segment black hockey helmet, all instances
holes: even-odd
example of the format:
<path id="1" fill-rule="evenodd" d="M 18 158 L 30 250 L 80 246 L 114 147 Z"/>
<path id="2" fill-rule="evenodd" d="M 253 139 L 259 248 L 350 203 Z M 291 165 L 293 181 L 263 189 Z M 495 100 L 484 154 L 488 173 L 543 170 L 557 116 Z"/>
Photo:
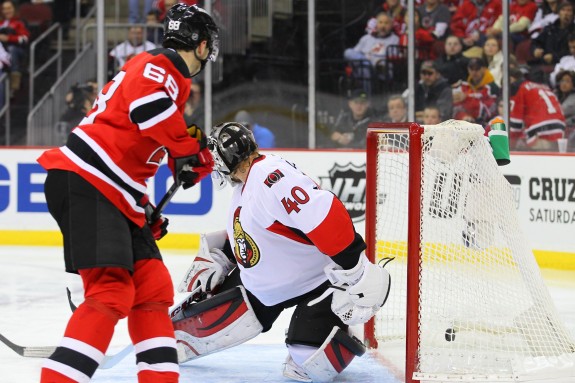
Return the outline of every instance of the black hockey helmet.
<path id="1" fill-rule="evenodd" d="M 199 45 L 201 41 L 206 40 L 209 53 L 208 60 L 215 62 L 219 51 L 219 31 L 217 26 L 211 16 L 203 9 L 195 5 L 175 4 L 167 13 L 164 22 L 164 42 L 173 41 L 195 50 Z"/>
<path id="2" fill-rule="evenodd" d="M 214 127 L 208 139 L 208 147 L 214 159 L 215 165 L 215 170 L 226 180 L 233 184 L 235 183 L 230 176 L 236 170 L 240 163 L 249 157 L 258 148 L 253 135 L 251 131 L 243 125 L 237 122 L 226 122 L 218 125 Z"/>

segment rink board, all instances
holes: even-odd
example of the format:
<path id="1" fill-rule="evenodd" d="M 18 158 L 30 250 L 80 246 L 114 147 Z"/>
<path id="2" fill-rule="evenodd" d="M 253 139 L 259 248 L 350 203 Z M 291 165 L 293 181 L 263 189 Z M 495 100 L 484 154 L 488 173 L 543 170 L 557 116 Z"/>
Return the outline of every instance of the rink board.
<path id="1" fill-rule="evenodd" d="M 500 169 L 509 181 L 512 188 L 521 225 L 541 266 L 566 269 L 575 269 L 575 208 L 575 177 L 572 170 L 575 166 L 575 155 L 531 155 L 517 153 L 512 155 L 512 163 Z M 43 183 L 46 173 L 35 161 L 44 149 L 0 149 L 0 245 L 62 245 L 56 222 L 48 214 L 43 193 Z M 357 150 L 328 151 L 292 150 L 277 150 L 275 153 L 298 165 L 323 188 L 333 191 L 344 202 L 359 232 L 363 234 L 365 226 L 365 152 Z M 229 187 L 221 191 L 214 191 L 210 178 L 202 181 L 200 185 L 177 194 L 164 212 L 170 218 L 169 235 L 159 242 L 160 248 L 193 249 L 198 247 L 199 233 L 220 230 L 224 227 L 223 219 L 229 206 L 231 191 Z M 171 184 L 171 175 L 166 165 L 161 165 L 156 178 L 149 181 L 148 190 L 152 199 L 159 201 Z"/>

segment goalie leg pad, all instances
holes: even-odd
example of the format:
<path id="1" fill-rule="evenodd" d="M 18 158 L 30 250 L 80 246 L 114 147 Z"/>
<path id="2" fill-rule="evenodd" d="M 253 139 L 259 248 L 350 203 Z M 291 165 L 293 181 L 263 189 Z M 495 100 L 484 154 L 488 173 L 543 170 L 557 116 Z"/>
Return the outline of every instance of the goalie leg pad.
<path id="1" fill-rule="evenodd" d="M 355 356 L 361 356 L 366 352 L 366 347 L 356 338 L 350 335 L 345 331 L 337 327 L 334 327 L 327 338 L 317 351 L 304 362 L 302 368 L 310 379 L 314 382 L 330 382 L 348 366 Z"/>
<path id="2" fill-rule="evenodd" d="M 331 310 L 331 297 L 324 299 L 310 307 L 307 303 L 317 297 L 313 295 L 299 303 L 293 313 L 287 333 L 286 340 L 286 344 L 297 344 L 318 347 L 322 344 L 329 335 L 334 326 L 344 329 L 348 328 L 335 313 Z M 319 290 L 318 295 L 323 291 Z"/>
<path id="3" fill-rule="evenodd" d="M 178 351 L 178 362 L 181 363 L 238 345 L 260 334 L 263 328 L 256 316 L 250 304 L 243 286 L 238 286 L 198 303 L 188 305 L 183 311 L 184 319 L 173 321 Z"/>

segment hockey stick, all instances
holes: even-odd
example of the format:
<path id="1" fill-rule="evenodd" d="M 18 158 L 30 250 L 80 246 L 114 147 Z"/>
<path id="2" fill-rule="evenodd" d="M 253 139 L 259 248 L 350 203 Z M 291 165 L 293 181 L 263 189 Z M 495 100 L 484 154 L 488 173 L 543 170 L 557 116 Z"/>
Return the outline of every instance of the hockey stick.
<path id="1" fill-rule="evenodd" d="M 14 343 L 9 340 L 0 333 L 0 341 L 6 345 L 18 354 L 24 357 L 43 358 L 50 356 L 54 351 L 57 348 L 53 346 L 21 346 Z"/>
<path id="2" fill-rule="evenodd" d="M 23 346 L 13 343 L 0 333 L 0 341 L 6 345 L 22 357 L 46 358 L 52 355 L 56 348 L 55 346 Z M 110 355 L 106 355 L 99 366 L 100 369 L 108 369 L 114 367 L 132 351 L 133 345 L 130 344 L 116 354 Z M 67 288 L 67 294 L 70 307 L 73 313 L 78 307 L 71 301 L 71 291 Z"/>
<path id="3" fill-rule="evenodd" d="M 0 333 L 0 340 L 10 348 L 18 354 L 24 357 L 44 358 L 48 357 L 55 351 L 56 347 L 54 346 L 24 346 L 18 345 L 14 343 L 9 340 L 4 336 Z M 74 304 L 71 299 L 71 293 L 69 289 L 70 288 L 66 288 L 68 300 L 72 312 L 74 312 L 77 308 Z"/>
<path id="4" fill-rule="evenodd" d="M 150 222 L 154 222 L 160 217 L 162 212 L 166 206 L 170 201 L 175 194 L 183 184 L 182 182 L 174 182 L 163 197 L 154 210 L 150 217 Z M 188 163 L 189 166 L 201 166 L 196 156 L 192 156 Z M 184 185 L 184 190 L 194 185 L 186 184 L 189 186 Z"/>
<path id="5" fill-rule="evenodd" d="M 129 344 L 123 349 L 114 355 L 106 356 L 104 360 L 99 367 L 101 369 L 109 369 L 115 366 L 129 354 L 133 349 L 133 345 Z M 176 315 L 183 312 L 190 305 L 198 302 L 197 298 L 194 298 L 195 290 L 185 299 L 176 306 L 170 311 L 170 317 L 174 320 Z"/>
<path id="6" fill-rule="evenodd" d="M 13 343 L 0 333 L 0 341 L 21 356 L 35 358 L 46 358 L 52 355 L 56 348 L 55 346 L 23 346 Z M 106 355 L 99 366 L 100 369 L 108 369 L 113 367 L 117 364 L 132 351 L 133 346 L 130 345 L 114 355 Z"/>
<path id="7" fill-rule="evenodd" d="M 178 184 L 174 183 L 168 190 L 156 207 L 153 212 L 150 218 L 150 222 L 154 222 L 160 217 L 162 212 L 167 205 L 178 190 L 181 185 L 182 184 Z"/>
<path id="8" fill-rule="evenodd" d="M 129 354 L 133 349 L 133 345 L 129 344 L 116 354 L 110 355 L 106 355 L 101 363 L 98 368 L 101 369 L 109 369 L 115 366 Z M 77 307 L 73 302 L 71 298 L 71 293 L 68 287 L 67 290 L 67 295 L 69 304 L 73 313 L 77 308 Z"/>
<path id="9" fill-rule="evenodd" d="M 66 288 L 68 301 L 72 312 L 74 312 L 77 308 L 77 307 L 72 301 L 71 297 L 71 293 L 68 287 Z"/>
<path id="10" fill-rule="evenodd" d="M 117 353 L 112 355 L 106 355 L 99 367 L 99 369 L 109 369 L 115 366 L 133 351 L 133 345 L 129 344 Z M 197 291 L 195 289 L 190 295 L 171 310 L 169 314 L 172 319 L 177 315 L 181 313 L 183 316 L 183 311 L 192 304 L 196 303 L 203 298 L 196 298 Z M 74 312 L 76 307 L 71 298 L 70 290 L 67 288 L 68 299 L 71 308 Z M 22 346 L 17 346 L 10 342 L 0 334 L 2 341 L 16 351 L 16 350 L 9 345 L 11 344 L 16 347 L 22 348 Z M 40 347 L 43 349 L 49 349 L 52 351 L 46 356 L 37 356 L 40 357 L 48 357 L 56 347 Z"/>
<path id="11" fill-rule="evenodd" d="M 18 354 L 24 357 L 47 358 L 55 351 L 56 347 L 54 346 L 23 346 L 13 343 L 0 333 L 0 341 L 6 345 Z M 131 343 L 119 352 L 113 355 L 106 355 L 99 367 L 101 369 L 108 369 L 113 367 L 117 364 L 133 350 L 133 346 Z M 160 216 L 163 210 L 170 201 L 179 188 L 181 186 L 174 183 L 163 197 L 152 213 L 152 219 L 155 220 Z M 70 288 L 66 288 L 67 292 L 68 302 L 73 313 L 78 307 L 72 302 Z"/>

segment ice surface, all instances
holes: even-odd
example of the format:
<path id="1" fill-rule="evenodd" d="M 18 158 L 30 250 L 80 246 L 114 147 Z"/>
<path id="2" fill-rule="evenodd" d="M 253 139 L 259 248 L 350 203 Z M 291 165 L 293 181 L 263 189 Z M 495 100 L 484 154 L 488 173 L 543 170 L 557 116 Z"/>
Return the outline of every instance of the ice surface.
<path id="1" fill-rule="evenodd" d="M 82 287 L 80 277 L 63 272 L 62 249 L 53 247 L 0 247 L 0 333 L 19 345 L 40 346 L 54 346 L 59 343 L 71 312 L 66 296 L 66 286 L 72 291 L 72 298 L 78 305 L 82 300 Z M 291 311 L 285 311 L 268 333 L 262 334 L 246 344 L 181 365 L 181 382 L 194 383 L 291 382 L 281 375 L 282 365 L 287 352 L 283 342 L 285 329 L 288 325 Z M 396 377 L 401 375 L 401 366 L 392 366 L 385 357 L 369 351 L 362 358 L 358 358 L 337 378 L 336 382 L 372 383 L 394 383 L 402 381 Z M 543 271 L 552 296 L 562 317 L 571 333 L 575 333 L 575 272 Z M 37 383 L 43 359 L 21 357 L 4 345 L 0 343 L 0 383 Z M 136 382 L 135 358 L 132 353 L 116 366 L 107 370 L 98 370 L 92 381 L 96 383 L 111 383 Z M 176 286 L 192 260 L 193 256 L 180 251 L 164 251 L 165 260 Z M 108 354 L 114 354 L 130 343 L 125 320 L 118 324 Z M 177 294 L 176 302 L 184 298 L 184 294 Z"/>

